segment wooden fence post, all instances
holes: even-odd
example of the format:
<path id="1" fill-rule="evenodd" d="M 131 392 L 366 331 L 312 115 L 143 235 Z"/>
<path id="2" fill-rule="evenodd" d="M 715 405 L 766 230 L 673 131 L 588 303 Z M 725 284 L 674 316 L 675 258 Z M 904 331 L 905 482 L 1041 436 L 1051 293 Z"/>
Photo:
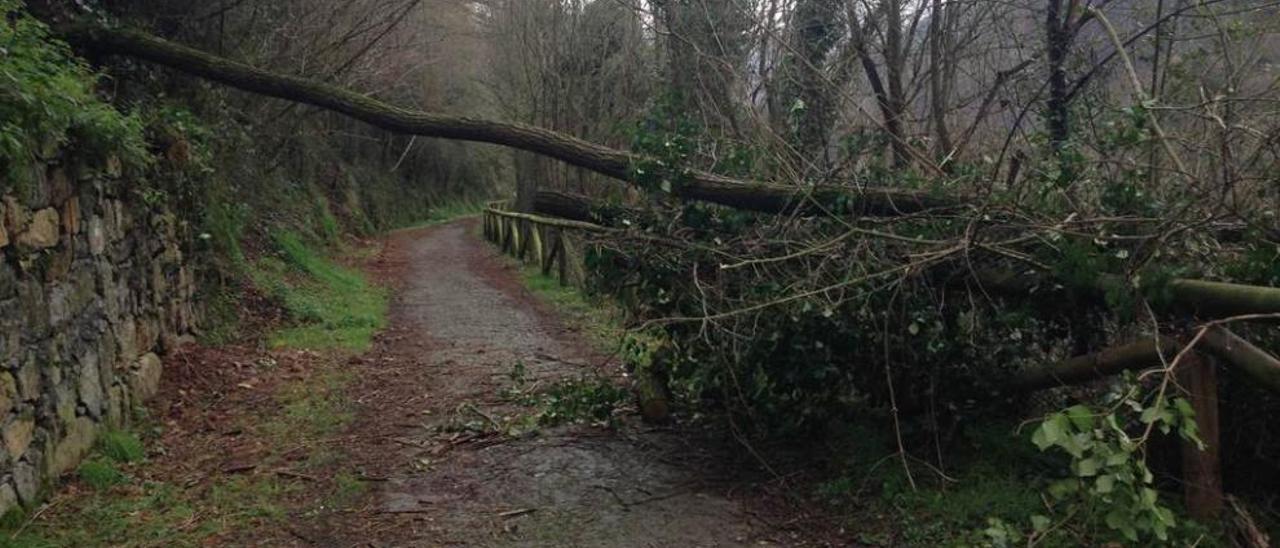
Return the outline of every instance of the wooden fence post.
<path id="1" fill-rule="evenodd" d="M 1222 489 L 1217 375 L 1214 360 L 1210 357 L 1198 354 L 1189 354 L 1179 369 L 1179 382 L 1187 392 L 1186 396 L 1194 410 L 1198 433 L 1205 446 L 1203 451 L 1191 443 L 1183 441 L 1181 445 L 1185 503 L 1190 517 L 1209 524 L 1219 518 L 1224 502 Z"/>
<path id="2" fill-rule="evenodd" d="M 545 276 L 549 276 L 553 265 L 554 265 L 558 254 L 560 237 L 560 229 L 552 227 L 547 228 L 547 254 L 542 258 L 541 269 L 541 273 Z"/>
<path id="3" fill-rule="evenodd" d="M 540 224 L 530 222 L 530 238 L 533 258 L 540 267 L 543 258 L 542 228 Z"/>
<path id="4" fill-rule="evenodd" d="M 524 245 L 523 239 L 525 235 L 520 233 L 520 219 L 511 219 L 511 225 L 508 225 L 507 232 L 511 232 L 511 255 L 516 257 L 520 256 L 520 246 Z"/>
<path id="5" fill-rule="evenodd" d="M 509 253 L 514 243 L 514 236 L 510 221 L 511 220 L 504 217 L 500 222 L 502 226 L 503 234 L 503 245 L 501 249 L 503 253 Z"/>
<path id="6" fill-rule="evenodd" d="M 562 229 L 557 239 L 558 253 L 557 251 L 558 261 L 559 282 L 562 287 L 568 285 L 568 274 L 567 269 L 568 265 L 566 249 L 566 240 L 567 236 Z"/>

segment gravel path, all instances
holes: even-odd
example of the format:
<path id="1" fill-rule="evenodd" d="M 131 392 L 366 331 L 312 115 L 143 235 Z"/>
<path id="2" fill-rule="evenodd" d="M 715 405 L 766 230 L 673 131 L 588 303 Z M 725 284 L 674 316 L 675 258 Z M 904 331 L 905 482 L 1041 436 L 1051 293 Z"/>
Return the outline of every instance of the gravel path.
<path id="1" fill-rule="evenodd" d="M 648 428 L 631 419 L 618 429 L 581 425 L 548 429 L 517 438 L 478 431 L 530 412 L 503 394 L 514 386 L 510 374 L 516 363 L 523 363 L 531 386 L 587 372 L 591 365 L 609 361 L 591 350 L 577 334 L 522 288 L 511 265 L 478 237 L 474 220 L 394 234 L 379 262 L 386 278 L 398 287 L 393 297 L 391 326 L 363 362 L 357 435 L 364 439 L 354 458 L 374 487 L 366 505 L 334 525 L 325 538 L 351 545 L 438 546 L 551 546 L 666 547 L 777 545 L 774 533 L 754 521 L 735 491 L 739 483 L 716 464 L 719 457 L 673 432 Z"/>

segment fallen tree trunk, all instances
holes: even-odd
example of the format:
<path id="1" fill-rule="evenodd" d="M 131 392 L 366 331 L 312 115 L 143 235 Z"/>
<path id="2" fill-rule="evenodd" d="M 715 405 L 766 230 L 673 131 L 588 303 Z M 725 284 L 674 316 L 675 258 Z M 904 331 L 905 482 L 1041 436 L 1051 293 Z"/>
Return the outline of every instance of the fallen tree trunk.
<path id="1" fill-rule="evenodd" d="M 1021 371 L 1002 384 L 1002 389 L 1011 393 L 1026 393 L 1061 386 L 1077 384 L 1110 376 L 1124 371 L 1160 366 L 1166 359 L 1170 359 L 1181 350 L 1181 345 L 1171 338 L 1159 336 L 1116 347 L 1109 348 L 1093 354 L 1074 357 L 1050 366 Z"/>
<path id="2" fill-rule="evenodd" d="M 648 162 L 647 157 L 599 145 L 572 136 L 539 127 L 446 114 L 403 109 L 353 91 L 304 78 L 273 73 L 191 48 L 136 30 L 93 25 L 72 27 L 62 32 L 68 43 L 100 53 L 121 55 L 151 62 L 246 91 L 306 104 L 337 112 L 392 132 L 495 144 L 540 154 L 629 183 L 633 182 L 632 169 Z M 856 189 L 832 186 L 797 186 L 742 180 L 694 170 L 672 190 L 678 197 L 768 213 L 840 211 L 865 215 L 896 215 L 962 204 L 959 200 L 934 197 L 923 191 L 888 189 Z"/>
<path id="3" fill-rule="evenodd" d="M 1280 288 L 1188 279 L 1176 279 L 1169 282 L 1168 288 L 1174 300 L 1179 304 L 1205 316 L 1212 316 L 1280 313 Z"/>
<path id="4" fill-rule="evenodd" d="M 534 212 L 539 214 L 552 216 L 584 222 L 595 222 L 593 212 L 598 209 L 599 204 L 583 196 L 569 193 L 556 191 L 540 190 L 534 196 Z"/>

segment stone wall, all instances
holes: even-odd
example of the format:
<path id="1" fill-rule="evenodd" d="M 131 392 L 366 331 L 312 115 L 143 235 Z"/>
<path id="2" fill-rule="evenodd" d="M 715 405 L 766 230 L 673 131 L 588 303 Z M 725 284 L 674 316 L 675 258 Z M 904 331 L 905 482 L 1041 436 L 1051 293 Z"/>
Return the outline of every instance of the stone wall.
<path id="1" fill-rule="evenodd" d="M 102 169 L 37 166 L 30 181 L 15 188 L 0 189 L 0 442 L 0 515 L 20 504 L 32 505 L 59 476 L 74 469 L 104 428 L 123 426 L 135 405 L 154 394 L 158 387 L 162 354 L 180 345 L 193 329 L 193 278 L 181 249 L 183 227 L 172 213 L 146 203 L 137 185 L 122 179 L 109 161 Z"/>

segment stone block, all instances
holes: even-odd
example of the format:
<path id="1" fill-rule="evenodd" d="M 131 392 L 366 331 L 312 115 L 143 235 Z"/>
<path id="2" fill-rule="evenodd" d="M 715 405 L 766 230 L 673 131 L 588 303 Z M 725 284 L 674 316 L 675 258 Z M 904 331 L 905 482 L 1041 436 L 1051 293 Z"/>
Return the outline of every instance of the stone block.
<path id="1" fill-rule="evenodd" d="M 64 232 L 70 235 L 74 235 L 80 233 L 80 214 L 79 199 L 71 198 L 65 201 L 62 207 L 60 215 Z"/>
<path id="2" fill-rule="evenodd" d="M 16 240 L 19 245 L 30 250 L 37 250 L 51 248 L 59 243 L 60 220 L 57 211 L 51 207 L 35 212 L 30 221 L 22 232 L 18 234 Z"/>
<path id="3" fill-rule="evenodd" d="M 35 420 L 29 416 L 18 416 L 5 425 L 2 432 L 3 441 L 8 455 L 16 462 L 27 452 L 33 440 L 35 431 Z"/>
<path id="4" fill-rule="evenodd" d="M 73 388 L 59 383 L 54 383 L 53 397 L 54 409 L 58 422 L 64 426 L 68 426 L 75 421 L 77 414 L 78 399 Z"/>
<path id="5" fill-rule="evenodd" d="M 161 359 L 154 353 L 149 352 L 138 359 L 131 376 L 130 383 L 131 392 L 140 400 L 145 400 L 150 398 L 158 392 L 162 369 Z"/>
<path id="6" fill-rule="evenodd" d="M 37 261 L 40 266 L 39 270 L 43 273 L 42 279 L 49 284 L 66 278 L 72 269 L 75 255 L 73 246 L 68 245 L 48 249 L 39 255 Z"/>
<path id="7" fill-rule="evenodd" d="M 140 356 L 141 352 L 136 345 L 137 340 L 136 323 L 134 319 L 126 316 L 119 320 L 114 326 L 114 333 L 116 341 L 117 355 L 123 365 L 130 365 Z"/>
<path id="8" fill-rule="evenodd" d="M 120 384 L 112 385 L 108 390 L 108 402 L 106 412 L 106 423 L 113 428 L 121 428 L 125 426 L 128 415 L 128 410 L 131 409 L 129 403 L 127 387 Z"/>
<path id="9" fill-rule="evenodd" d="M 57 204 L 63 202 L 72 196 L 72 186 L 66 170 L 60 167 L 54 167 L 48 172 L 47 183 L 48 201 L 52 204 Z"/>
<path id="10" fill-rule="evenodd" d="M 87 229 L 87 234 L 90 253 L 95 256 L 101 256 L 106 249 L 107 239 L 105 224 L 102 217 L 94 215 L 88 220 Z"/>
<path id="11" fill-rule="evenodd" d="M 34 355 L 29 354 L 18 368 L 16 378 L 18 395 L 22 402 L 31 402 L 37 400 L 40 394 L 40 380 L 41 378 L 39 366 Z"/>
<path id="12" fill-rule="evenodd" d="M 73 469 L 84 457 L 92 447 L 96 437 L 98 428 L 96 423 L 89 418 L 81 416 L 70 422 L 62 438 L 54 448 L 51 461 L 50 475 L 54 477 L 59 476 Z"/>
<path id="13" fill-rule="evenodd" d="M 160 333 L 159 323 L 157 318 L 150 316 L 144 316 L 136 319 L 136 348 L 139 353 L 150 351 L 157 347 L 159 341 Z"/>
<path id="14" fill-rule="evenodd" d="M 6 195 L 0 201 L 3 205 L 3 217 L 0 222 L 9 234 L 15 236 L 25 229 L 28 218 L 27 210 L 13 195 Z"/>
<path id="15" fill-rule="evenodd" d="M 5 371 L 0 373 L 0 417 L 6 416 L 14 407 L 19 400 L 19 396 L 16 379 L 11 373 Z"/>
<path id="16" fill-rule="evenodd" d="M 88 415 L 95 419 L 100 419 L 102 415 L 104 402 L 103 385 L 98 366 L 99 357 L 96 351 L 90 350 L 80 357 L 78 384 L 79 402 L 84 405 Z"/>
<path id="17" fill-rule="evenodd" d="M 123 239 L 126 235 L 127 230 L 126 221 L 124 217 L 124 206 L 119 200 L 111 199 L 103 201 L 103 215 L 105 222 L 104 226 L 108 242 L 115 242 Z"/>
<path id="18" fill-rule="evenodd" d="M 51 325 L 57 327 L 69 321 L 82 316 L 93 303 L 96 298 L 96 282 L 93 272 L 87 268 L 78 267 L 67 282 L 54 284 L 49 291 L 49 317 Z"/>
<path id="19" fill-rule="evenodd" d="M 49 300 L 49 318 L 50 324 L 56 328 L 70 318 L 72 314 L 71 305 L 73 289 L 70 284 L 60 283 L 52 286 L 49 290 L 48 298 Z"/>
<path id="20" fill-rule="evenodd" d="M 38 339 L 47 336 L 49 327 L 48 305 L 44 286 L 37 280 L 27 280 L 19 284 L 17 296 L 24 329 L 29 337 Z"/>
<path id="21" fill-rule="evenodd" d="M 0 366 L 4 367 L 13 368 L 17 365 L 17 360 L 22 349 L 21 340 L 21 334 L 19 329 L 0 325 Z M 0 301 L 0 314 L 5 310 L 4 303 Z"/>
<path id="22" fill-rule="evenodd" d="M 18 287 L 18 274 L 10 265 L 3 261 L 2 255 L 0 255 L 0 301 L 14 297 L 17 293 Z"/>
<path id="23" fill-rule="evenodd" d="M 10 511 L 19 508 L 19 502 L 15 488 L 11 482 L 5 482 L 0 485 L 0 517 L 6 514 Z"/>
<path id="24" fill-rule="evenodd" d="M 15 490 L 21 502 L 28 505 L 36 503 L 39 493 L 40 481 L 39 468 L 36 463 L 41 459 L 37 458 L 16 462 L 13 468 L 13 477 Z"/>

